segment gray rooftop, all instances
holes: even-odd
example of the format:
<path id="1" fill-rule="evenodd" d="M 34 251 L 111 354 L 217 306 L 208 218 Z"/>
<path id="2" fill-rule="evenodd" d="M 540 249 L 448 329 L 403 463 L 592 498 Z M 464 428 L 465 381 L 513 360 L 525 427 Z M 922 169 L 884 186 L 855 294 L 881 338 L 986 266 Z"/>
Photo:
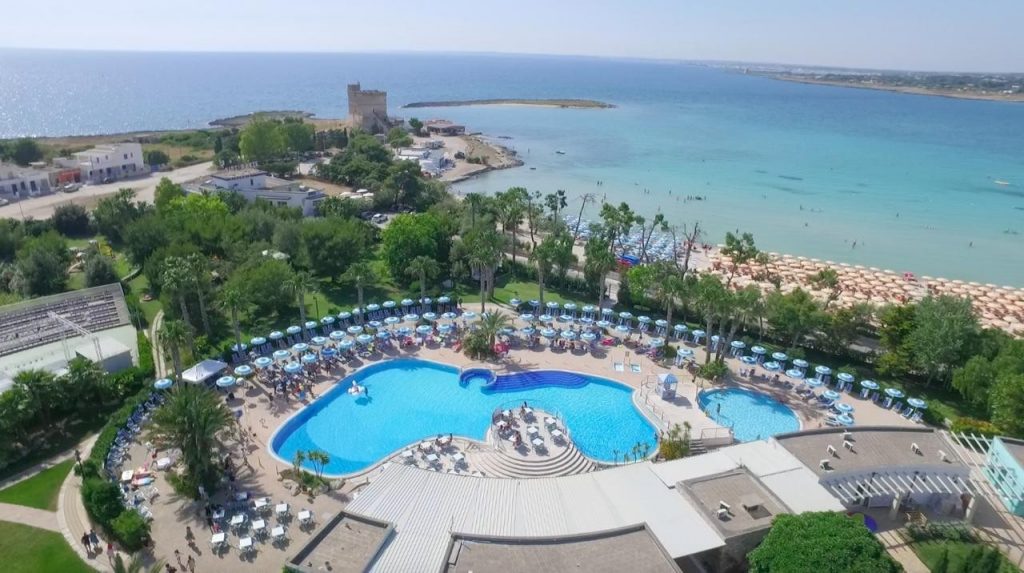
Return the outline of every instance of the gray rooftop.
<path id="1" fill-rule="evenodd" d="M 445 571 L 449 573 L 464 573 L 498 571 L 530 571 L 534 573 L 561 573 L 566 571 L 656 573 L 680 573 L 679 569 L 654 536 L 644 525 L 589 535 L 540 540 L 507 540 L 491 538 L 470 538 L 459 536 L 453 537 Z"/>
<path id="2" fill-rule="evenodd" d="M 1024 467 L 1024 441 L 1017 439 L 1005 437 L 1000 437 L 999 439 L 1007 450 L 1022 467 Z"/>
<path id="3" fill-rule="evenodd" d="M 743 468 L 729 472 L 690 480 L 678 484 L 677 489 L 684 493 L 704 515 L 706 519 L 717 527 L 726 538 L 770 527 L 773 518 L 778 515 L 791 512 L 775 495 L 756 478 Z M 719 515 L 723 503 L 730 507 Z"/>
<path id="4" fill-rule="evenodd" d="M 955 454 L 953 448 L 940 433 L 928 428 L 870 426 L 860 427 L 846 428 L 854 449 L 844 447 L 844 428 L 834 428 L 815 430 L 776 436 L 776 441 L 819 476 L 837 473 L 894 470 L 903 468 L 914 469 L 931 469 L 956 472 L 965 469 Z M 820 461 L 829 459 L 828 470 L 820 468 Z M 829 445 L 835 449 L 835 455 L 828 452 Z M 947 454 L 945 461 L 941 458 L 940 451 Z"/>
<path id="5" fill-rule="evenodd" d="M 343 512 L 330 521 L 293 557 L 289 559 L 289 565 L 304 572 L 321 571 L 328 570 L 334 573 L 359 573 L 366 571 L 375 556 L 392 533 L 393 526 L 387 523 L 348 514 Z"/>
<path id="6" fill-rule="evenodd" d="M 209 175 L 211 177 L 227 180 L 252 177 L 259 175 L 265 175 L 266 171 L 257 168 L 247 167 L 241 168 L 232 168 L 221 170 Z"/>

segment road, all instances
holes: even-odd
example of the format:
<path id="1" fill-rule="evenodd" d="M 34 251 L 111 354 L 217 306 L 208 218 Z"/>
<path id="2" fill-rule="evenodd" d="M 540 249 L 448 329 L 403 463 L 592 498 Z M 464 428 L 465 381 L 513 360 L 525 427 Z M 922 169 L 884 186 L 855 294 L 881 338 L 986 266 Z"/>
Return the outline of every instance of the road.
<path id="1" fill-rule="evenodd" d="M 88 185 L 84 186 L 78 191 L 68 194 L 60 192 L 35 198 L 28 199 L 0 207 L 0 218 L 24 219 L 31 218 L 40 220 L 49 218 L 57 206 L 71 203 L 80 204 L 90 208 L 103 197 L 116 193 L 120 188 L 131 188 L 136 191 L 137 200 L 153 203 L 156 185 L 164 176 L 176 183 L 181 183 L 201 176 L 209 172 L 212 162 L 206 162 L 168 172 L 155 173 L 146 177 L 104 184 Z"/>

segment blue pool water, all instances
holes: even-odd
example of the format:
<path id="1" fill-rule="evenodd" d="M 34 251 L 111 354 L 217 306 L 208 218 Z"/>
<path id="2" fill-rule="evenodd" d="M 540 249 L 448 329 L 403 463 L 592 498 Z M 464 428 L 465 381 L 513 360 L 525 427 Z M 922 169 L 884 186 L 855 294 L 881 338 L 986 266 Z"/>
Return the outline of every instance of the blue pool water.
<path id="1" fill-rule="evenodd" d="M 653 452 L 656 429 L 636 410 L 631 398 L 632 389 L 607 379 L 560 371 L 538 371 L 498 377 L 494 383 L 484 388 L 485 376 L 471 376 L 460 385 L 457 368 L 416 359 L 399 359 L 372 365 L 342 380 L 337 386 L 285 423 L 277 432 L 271 442 L 272 451 L 285 460 L 291 460 L 297 450 L 321 449 L 329 453 L 331 460 L 324 471 L 329 474 L 347 474 L 367 468 L 389 454 L 421 439 L 449 433 L 479 440 L 484 438 L 495 408 L 516 408 L 526 401 L 532 406 L 559 415 L 567 427 L 576 446 L 589 457 L 603 461 L 610 461 L 628 451 L 638 442 L 647 443 Z M 368 390 L 368 396 L 354 396 L 346 392 L 354 379 Z"/>
<path id="2" fill-rule="evenodd" d="M 769 437 L 775 435 L 799 430 L 800 426 L 798 419 L 791 409 L 765 394 L 740 388 L 729 388 L 702 392 L 698 399 L 703 410 L 720 425 L 732 428 L 736 439 L 742 442 L 752 441 Z"/>

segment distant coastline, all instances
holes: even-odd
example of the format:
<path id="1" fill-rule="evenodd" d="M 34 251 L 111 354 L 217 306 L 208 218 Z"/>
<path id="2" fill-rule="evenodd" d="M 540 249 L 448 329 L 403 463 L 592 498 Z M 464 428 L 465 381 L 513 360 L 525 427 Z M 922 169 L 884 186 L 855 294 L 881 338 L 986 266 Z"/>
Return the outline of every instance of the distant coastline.
<path id="1" fill-rule="evenodd" d="M 401 107 L 406 108 L 443 107 L 499 105 L 515 105 L 547 107 L 585 109 L 594 108 L 600 109 L 615 108 L 614 104 L 595 100 L 583 99 L 542 99 L 502 98 L 500 99 L 482 99 L 412 102 Z"/>
<path id="2" fill-rule="evenodd" d="M 843 81 L 819 79 L 811 77 L 789 74 L 764 74 L 768 77 L 778 80 L 798 83 L 873 90 L 907 94 L 984 101 L 994 101 L 1016 103 L 1024 102 L 1024 94 L 998 94 L 942 90 L 932 88 L 865 83 L 859 78 Z"/>

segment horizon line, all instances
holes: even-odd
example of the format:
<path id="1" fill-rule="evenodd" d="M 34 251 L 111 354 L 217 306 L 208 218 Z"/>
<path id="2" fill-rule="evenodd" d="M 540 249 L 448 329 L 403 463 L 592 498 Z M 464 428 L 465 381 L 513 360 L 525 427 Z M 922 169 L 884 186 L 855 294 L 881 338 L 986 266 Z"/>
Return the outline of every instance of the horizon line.
<path id="1" fill-rule="evenodd" d="M 969 71 L 863 67 L 835 65 L 712 59 L 695 59 L 642 56 L 623 56 L 584 54 L 483 51 L 413 50 L 372 50 L 358 51 L 336 50 L 208 50 L 88 48 L 63 48 L 8 46 L 0 45 L 0 51 L 100 53 L 127 54 L 167 54 L 298 55 L 378 55 L 445 56 L 529 57 L 540 58 L 567 58 L 672 64 L 716 66 L 754 66 L 800 68 L 825 71 L 830 70 L 872 73 L 902 73 L 947 74 L 980 76 L 987 75 L 1024 75 L 1024 71 Z"/>

